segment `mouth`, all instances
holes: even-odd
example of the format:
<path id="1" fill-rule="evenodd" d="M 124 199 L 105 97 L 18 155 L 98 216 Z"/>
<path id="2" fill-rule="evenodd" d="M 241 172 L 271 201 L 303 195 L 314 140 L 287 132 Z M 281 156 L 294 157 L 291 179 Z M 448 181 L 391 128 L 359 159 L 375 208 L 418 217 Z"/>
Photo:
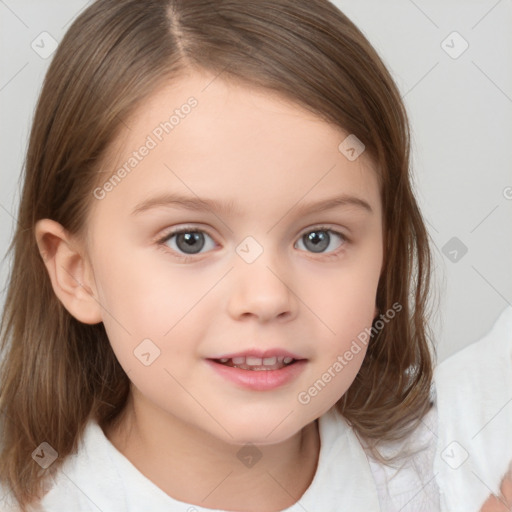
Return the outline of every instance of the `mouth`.
<path id="1" fill-rule="evenodd" d="M 238 356 L 236 357 L 230 358 L 210 359 L 214 362 L 229 367 L 252 371 L 264 371 L 281 370 L 281 369 L 294 364 L 300 360 L 287 356 L 275 356 L 262 358 L 253 356 Z"/>
<path id="2" fill-rule="evenodd" d="M 252 391 L 271 391 L 291 383 L 303 373 L 307 366 L 308 360 L 282 350 L 262 351 L 250 351 L 244 354 L 225 354 L 220 357 L 205 359 L 218 376 L 240 388 Z"/>

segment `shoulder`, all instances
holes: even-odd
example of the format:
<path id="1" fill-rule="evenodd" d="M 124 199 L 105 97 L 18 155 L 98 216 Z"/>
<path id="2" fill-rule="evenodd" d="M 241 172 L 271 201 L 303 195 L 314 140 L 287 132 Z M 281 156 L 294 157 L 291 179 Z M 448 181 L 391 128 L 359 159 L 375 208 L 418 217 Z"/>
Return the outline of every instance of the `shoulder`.
<path id="1" fill-rule="evenodd" d="M 433 465 L 436 450 L 437 432 L 437 410 L 435 406 L 425 415 L 412 433 L 401 441 L 389 442 L 380 446 L 380 453 L 385 457 L 397 457 L 390 462 L 386 464 L 376 460 L 369 454 L 368 458 L 377 486 L 382 512 L 389 512 L 399 510 L 403 512 L 434 512 L 439 510 L 439 491 L 435 480 Z"/>
<path id="2" fill-rule="evenodd" d="M 346 493 L 347 481 L 355 475 L 354 488 L 362 489 L 369 500 L 358 503 L 359 507 L 345 508 L 349 510 L 379 510 L 383 512 L 437 512 L 439 508 L 439 497 L 433 471 L 437 424 L 437 416 L 435 406 L 427 414 L 412 433 L 401 441 L 381 443 L 380 452 L 386 458 L 396 456 L 392 463 L 385 464 L 372 457 L 364 442 L 357 437 L 354 430 L 346 423 L 342 415 L 337 411 L 321 418 L 321 427 L 323 423 L 322 442 L 326 452 L 335 453 L 330 465 L 337 470 L 337 479 L 345 483 L 341 485 L 340 495 Z M 363 485 L 361 474 L 365 479 Z"/>
<path id="3" fill-rule="evenodd" d="M 43 499 L 42 503 L 44 512 L 64 512 L 77 511 L 84 512 L 113 511 L 117 512 L 139 510 L 165 511 L 181 509 L 188 505 L 175 500 L 158 487 L 134 466 L 109 440 L 97 422 L 91 420 L 86 428 L 77 453 L 67 458 L 57 474 L 53 486 Z"/>
<path id="4" fill-rule="evenodd" d="M 50 489 L 43 498 L 41 504 L 44 511 L 59 512 L 68 512 L 72 510 L 79 510 L 85 512 L 112 509 L 113 504 L 117 505 L 117 510 L 124 510 L 123 503 L 124 499 L 121 493 L 122 483 L 112 463 L 111 453 L 113 448 L 96 421 L 90 420 L 87 425 L 76 453 L 68 456 L 53 479 Z"/>
<path id="5" fill-rule="evenodd" d="M 441 498 L 446 511 L 455 507 L 465 511 L 477 511 L 491 492 L 497 492 L 502 478 L 512 460 L 512 367 L 512 307 L 508 307 L 500 315 L 491 329 L 484 337 L 453 355 L 438 365 L 434 377 L 439 415 L 439 439 L 435 461 L 435 469 L 441 491 Z"/>

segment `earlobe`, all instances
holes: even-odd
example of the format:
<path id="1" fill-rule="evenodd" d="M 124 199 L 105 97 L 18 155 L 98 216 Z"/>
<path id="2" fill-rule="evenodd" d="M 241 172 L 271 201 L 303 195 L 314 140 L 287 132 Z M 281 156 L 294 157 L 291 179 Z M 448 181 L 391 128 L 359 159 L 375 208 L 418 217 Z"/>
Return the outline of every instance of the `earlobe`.
<path id="1" fill-rule="evenodd" d="M 35 230 L 36 242 L 48 272 L 55 294 L 70 314 L 80 321 L 87 324 L 95 324 L 102 321 L 101 308 L 95 296 L 96 292 L 91 270 L 87 260 L 79 249 L 78 244 L 60 224 L 50 219 L 41 219 L 36 223 Z"/>

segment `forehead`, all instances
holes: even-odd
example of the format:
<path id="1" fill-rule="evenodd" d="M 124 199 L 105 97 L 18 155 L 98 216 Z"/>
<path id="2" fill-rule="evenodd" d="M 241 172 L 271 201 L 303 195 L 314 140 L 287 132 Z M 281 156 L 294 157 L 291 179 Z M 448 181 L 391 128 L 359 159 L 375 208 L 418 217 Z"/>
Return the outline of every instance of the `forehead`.
<path id="1" fill-rule="evenodd" d="M 305 197 L 310 200 L 338 192 L 363 196 L 377 208 L 380 204 L 375 169 L 371 161 L 364 153 L 354 161 L 348 160 L 339 147 L 349 134 L 291 101 L 273 92 L 252 88 L 205 73 L 192 72 L 164 85 L 143 101 L 136 111 L 124 124 L 120 135 L 111 146 L 109 156 L 102 169 L 102 180 L 99 185 L 107 184 L 108 191 L 101 203 L 103 208 L 108 202 L 112 208 L 122 208 L 161 192 L 182 193 L 198 196 L 222 198 L 236 206 L 237 212 L 251 206 L 268 207 L 277 204 L 285 205 Z"/>

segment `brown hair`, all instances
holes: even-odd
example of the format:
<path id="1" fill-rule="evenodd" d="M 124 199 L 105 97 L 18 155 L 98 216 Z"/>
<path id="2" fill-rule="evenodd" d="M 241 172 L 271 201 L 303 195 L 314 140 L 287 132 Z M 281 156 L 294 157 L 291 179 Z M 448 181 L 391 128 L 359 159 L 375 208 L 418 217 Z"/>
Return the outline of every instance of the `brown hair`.
<path id="1" fill-rule="evenodd" d="M 76 19 L 61 42 L 46 75 L 33 122 L 23 176 L 24 184 L 19 208 L 17 229 L 8 252 L 15 251 L 1 326 L 0 409 L 1 413 L 0 479 L 6 482 L 22 507 L 43 496 L 45 479 L 56 471 L 67 455 L 76 450 L 87 421 L 94 417 L 103 428 L 116 420 L 127 402 L 130 381 L 115 358 L 102 323 L 88 326 L 71 316 L 56 297 L 35 240 L 34 227 L 37 220 L 50 217 L 72 234 L 83 234 L 102 160 L 128 117 L 158 86 L 189 69 L 203 69 L 244 84 L 277 92 L 360 139 L 377 167 L 381 184 L 384 221 L 384 265 L 377 293 L 377 306 L 382 314 L 398 302 L 404 309 L 382 329 L 372 335 L 361 370 L 337 406 L 359 436 L 370 443 L 406 437 L 430 408 L 429 395 L 433 364 L 428 332 L 427 313 L 431 257 L 426 229 L 412 191 L 409 173 L 409 129 L 407 116 L 398 91 L 386 67 L 365 37 L 343 13 L 327 0 L 97 0 Z M 60 456 L 47 470 L 41 470 L 30 455 L 41 442 L 48 442 Z"/>

